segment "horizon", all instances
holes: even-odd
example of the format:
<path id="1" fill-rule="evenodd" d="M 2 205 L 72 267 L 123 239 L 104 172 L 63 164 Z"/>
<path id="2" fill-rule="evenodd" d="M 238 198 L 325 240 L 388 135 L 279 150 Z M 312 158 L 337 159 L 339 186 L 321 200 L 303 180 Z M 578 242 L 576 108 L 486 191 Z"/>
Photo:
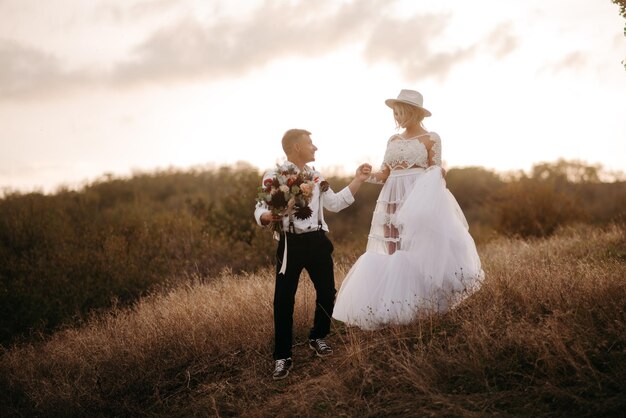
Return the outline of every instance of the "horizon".
<path id="1" fill-rule="evenodd" d="M 125 0 L 87 2 L 65 0 L 43 5 L 35 0 L 6 0 L 0 3 L 0 118 L 0 190 L 51 192 L 65 186 L 76 189 L 108 174 L 125 178 L 136 172 L 153 172 L 173 167 L 182 170 L 204 165 L 228 165 L 243 160 L 264 171 L 283 158 L 279 140 L 285 130 L 296 127 L 309 130 L 318 149 L 316 166 L 324 171 L 351 173 L 363 161 L 379 167 L 387 139 L 395 132 L 392 114 L 383 100 L 396 97 L 401 88 L 418 89 L 433 116 L 425 120 L 426 128 L 441 134 L 445 168 L 476 166 L 497 172 L 528 171 L 536 163 L 576 160 L 617 172 L 626 172 L 626 72 L 621 62 L 626 56 L 626 39 L 618 6 L 607 0 L 593 4 L 584 0 L 530 1 L 522 5 L 515 1 L 483 0 L 469 4 L 460 0 L 436 2 L 396 0 L 278 1 Z"/>
<path id="2" fill-rule="evenodd" d="M 127 173 L 104 172 L 92 178 L 71 183 L 63 182 L 52 186 L 46 189 L 42 187 L 22 188 L 0 187 L 0 199 L 15 193 L 22 195 L 34 193 L 48 195 L 52 195 L 65 191 L 82 191 L 88 187 L 101 182 L 116 181 L 129 181 L 136 177 L 147 176 L 156 176 L 162 174 L 167 174 L 217 171 L 223 168 L 243 169 L 250 168 L 258 171 L 260 180 L 266 171 L 272 168 L 271 166 L 263 168 L 246 161 L 241 160 L 233 163 L 219 164 L 212 162 L 183 167 L 170 166 L 166 167 L 157 167 L 150 169 L 132 169 Z M 498 175 L 502 181 L 507 182 L 515 179 L 522 175 L 530 176 L 533 166 L 539 164 L 556 164 L 560 162 L 580 164 L 598 169 L 600 183 L 609 183 L 626 182 L 626 172 L 621 170 L 609 170 L 600 163 L 592 163 L 580 160 L 567 160 L 559 159 L 554 161 L 540 161 L 535 163 L 528 169 L 499 170 L 478 165 L 458 166 L 445 167 L 447 171 L 472 169 L 477 168 Z M 347 172 L 342 166 L 324 166 L 318 167 L 313 163 L 308 164 L 317 169 L 326 177 L 340 177 L 347 178 L 353 176 L 353 172 Z M 283 157 L 282 161 L 276 161 L 276 165 L 286 161 Z"/>

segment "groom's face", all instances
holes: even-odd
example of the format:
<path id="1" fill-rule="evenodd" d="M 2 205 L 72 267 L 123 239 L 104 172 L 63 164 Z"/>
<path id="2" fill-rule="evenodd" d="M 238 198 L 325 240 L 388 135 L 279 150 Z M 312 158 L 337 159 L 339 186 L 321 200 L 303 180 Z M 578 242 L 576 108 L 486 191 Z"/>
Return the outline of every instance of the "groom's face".
<path id="1" fill-rule="evenodd" d="M 299 157 L 306 162 L 310 162 L 315 161 L 315 152 L 317 151 L 317 147 L 313 143 L 309 135 L 303 135 L 302 139 L 297 143 Z"/>

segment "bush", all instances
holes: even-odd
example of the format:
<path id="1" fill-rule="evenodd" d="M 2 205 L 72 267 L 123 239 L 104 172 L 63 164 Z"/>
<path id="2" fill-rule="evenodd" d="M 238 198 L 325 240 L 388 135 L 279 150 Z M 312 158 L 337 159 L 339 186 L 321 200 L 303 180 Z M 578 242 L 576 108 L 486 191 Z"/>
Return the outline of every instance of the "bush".
<path id="1" fill-rule="evenodd" d="M 497 204 L 497 231 L 506 235 L 518 235 L 524 237 L 535 236 L 540 237 L 549 236 L 560 226 L 584 219 L 585 213 L 576 200 L 563 192 L 556 191 L 553 184 L 525 178 L 508 184 L 495 196 Z"/>
<path id="2" fill-rule="evenodd" d="M 273 243 L 266 231 L 256 227 L 252 214 L 256 185 L 261 183 L 258 171 L 247 165 L 204 172 L 169 172 L 135 176 L 130 180 L 110 179 L 100 180 L 80 191 L 63 191 L 53 195 L 13 193 L 0 199 L 0 341 L 4 345 L 34 330 L 48 332 L 62 325 L 82 320 L 93 310 L 110 307 L 114 303 L 126 305 L 136 301 L 138 297 L 162 286 L 172 286 L 181 277 L 215 275 L 225 268 L 235 272 L 253 271 L 272 262 Z M 192 202 L 204 202 L 204 211 Z"/>

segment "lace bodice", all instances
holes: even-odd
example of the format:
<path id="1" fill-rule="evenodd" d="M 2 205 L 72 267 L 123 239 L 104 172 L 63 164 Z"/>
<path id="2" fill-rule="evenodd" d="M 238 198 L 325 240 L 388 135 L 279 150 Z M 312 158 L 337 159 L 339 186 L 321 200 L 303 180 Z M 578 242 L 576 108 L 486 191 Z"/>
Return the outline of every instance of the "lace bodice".
<path id="1" fill-rule="evenodd" d="M 434 143 L 432 147 L 433 155 L 432 161 L 436 165 L 441 166 L 441 141 L 439 137 L 436 133 L 432 132 L 407 139 L 403 139 L 398 135 L 394 135 L 389 139 L 383 161 L 383 168 L 386 166 L 392 170 L 398 168 L 419 167 L 428 168 L 428 152 L 425 145 L 417 138 L 428 135 Z"/>

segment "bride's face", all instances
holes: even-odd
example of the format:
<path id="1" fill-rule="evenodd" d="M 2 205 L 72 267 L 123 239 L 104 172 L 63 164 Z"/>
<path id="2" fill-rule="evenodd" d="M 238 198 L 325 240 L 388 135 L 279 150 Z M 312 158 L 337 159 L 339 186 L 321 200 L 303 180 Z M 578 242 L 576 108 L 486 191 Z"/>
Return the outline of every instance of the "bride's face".
<path id="1" fill-rule="evenodd" d="M 398 104 L 393 107 L 394 118 L 399 127 L 406 129 L 411 126 L 420 124 L 422 117 L 420 110 L 408 105 Z"/>
<path id="2" fill-rule="evenodd" d="M 393 115 L 396 122 L 399 126 L 403 126 L 402 120 L 403 121 L 401 113 L 402 113 L 400 109 L 398 107 L 394 107 L 393 110 Z"/>

